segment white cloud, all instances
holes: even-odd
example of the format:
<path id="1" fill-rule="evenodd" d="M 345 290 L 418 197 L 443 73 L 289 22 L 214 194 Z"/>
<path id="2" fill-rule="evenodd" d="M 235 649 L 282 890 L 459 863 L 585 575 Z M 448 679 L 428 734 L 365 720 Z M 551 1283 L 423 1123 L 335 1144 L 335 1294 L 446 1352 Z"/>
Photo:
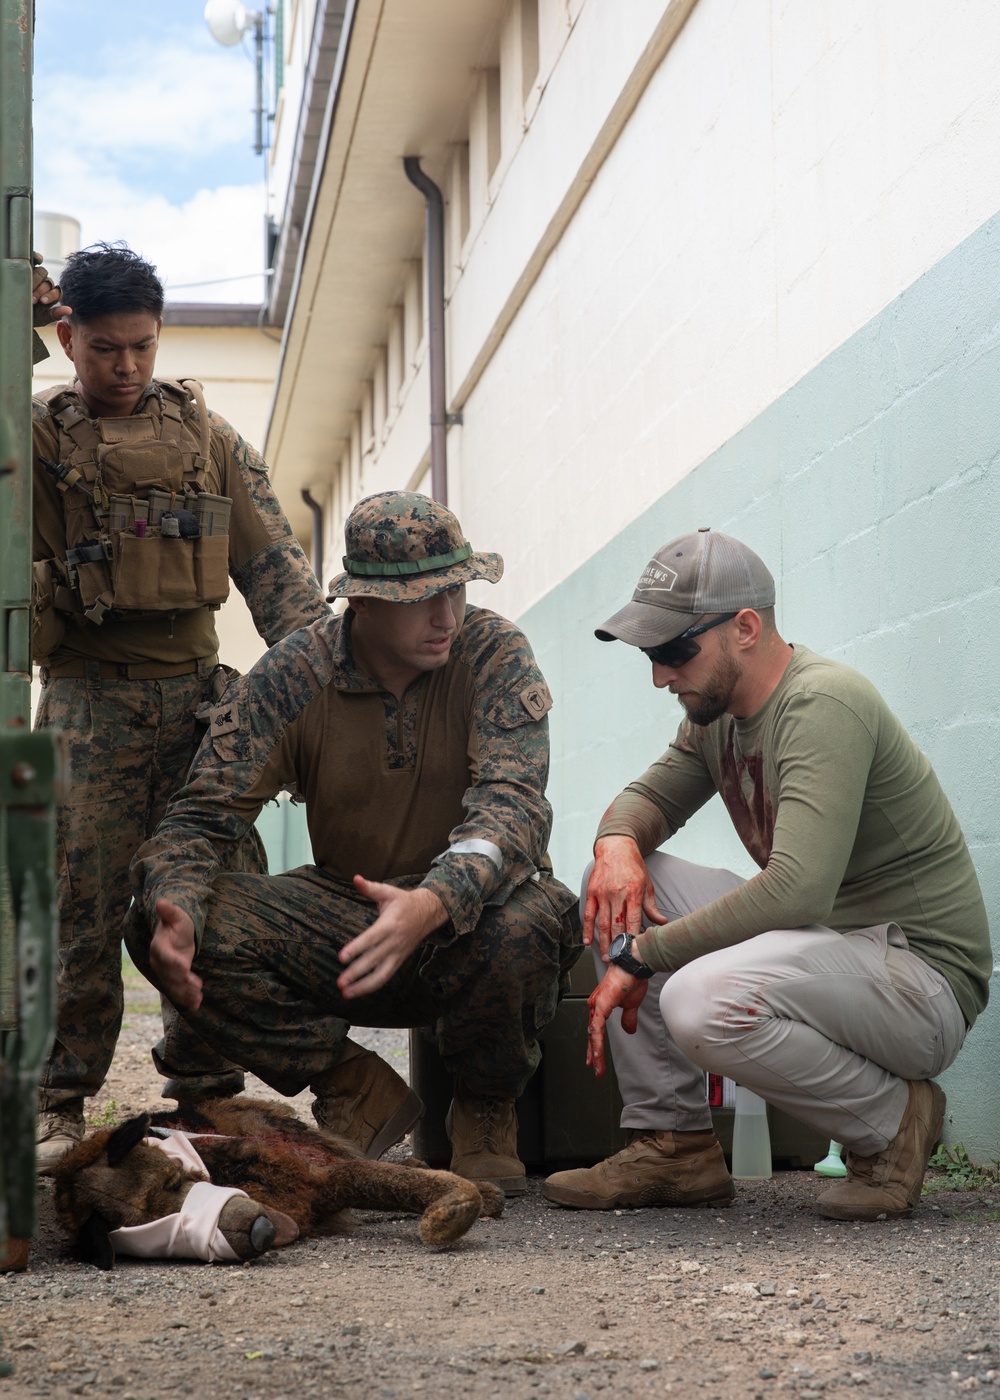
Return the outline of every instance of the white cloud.
<path id="1" fill-rule="evenodd" d="M 58 202 L 36 198 L 36 207 L 72 215 L 81 222 L 81 244 L 121 240 L 156 264 L 165 282 L 169 301 L 231 301 L 259 303 L 263 299 L 264 231 L 264 186 L 226 186 L 200 190 L 182 204 L 173 204 L 161 196 L 145 197 L 133 192 L 112 177 L 98 182 L 73 180 L 61 186 Z M 189 288 L 184 285 L 249 273 L 259 274 L 242 280 Z"/>
<path id="2" fill-rule="evenodd" d="M 36 153 L 46 160 L 58 161 L 60 151 L 86 151 L 93 162 L 111 165 L 124 155 L 205 156 L 235 144 L 249 143 L 252 135 L 253 66 L 212 52 L 201 52 L 174 42 L 125 44 L 117 54 L 113 73 L 51 73 L 40 77 L 36 85 L 34 121 Z"/>
<path id="3" fill-rule="evenodd" d="M 67 214 L 81 222 L 81 244 L 121 239 L 155 263 L 167 284 L 168 300 L 261 302 L 263 295 L 265 189 L 262 180 L 246 180 L 261 167 L 249 154 L 253 134 L 253 68 L 236 55 L 217 48 L 207 39 L 186 45 L 171 36 L 154 41 L 135 37 L 89 55 L 89 67 L 71 74 L 50 71 L 37 75 L 34 114 L 35 209 Z M 244 280 L 188 288 L 184 284 L 254 274 Z"/>

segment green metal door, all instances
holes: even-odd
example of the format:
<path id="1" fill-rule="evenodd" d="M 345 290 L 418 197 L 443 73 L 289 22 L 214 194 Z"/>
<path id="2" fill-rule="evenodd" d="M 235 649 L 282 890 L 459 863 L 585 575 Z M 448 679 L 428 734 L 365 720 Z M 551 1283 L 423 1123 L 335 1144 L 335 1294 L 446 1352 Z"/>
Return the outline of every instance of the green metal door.
<path id="1" fill-rule="evenodd" d="M 52 1038 L 55 975 L 54 802 L 57 754 L 53 737 L 30 730 L 31 488 L 31 0 L 0 0 L 0 385 L 0 1258 L 5 1268 L 20 1265 L 36 1223 L 34 1123 L 38 1081 Z"/>

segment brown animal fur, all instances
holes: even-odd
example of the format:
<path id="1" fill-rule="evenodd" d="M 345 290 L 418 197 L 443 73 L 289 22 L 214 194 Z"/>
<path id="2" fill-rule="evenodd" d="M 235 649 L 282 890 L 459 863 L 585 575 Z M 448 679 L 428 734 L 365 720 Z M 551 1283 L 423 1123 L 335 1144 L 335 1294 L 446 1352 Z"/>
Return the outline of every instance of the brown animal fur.
<path id="1" fill-rule="evenodd" d="M 504 1194 L 488 1183 L 473 1183 L 450 1173 L 379 1162 L 359 1157 L 351 1145 L 319 1129 L 306 1126 L 287 1107 L 241 1098 L 206 1102 L 194 1108 L 132 1119 L 117 1130 L 96 1132 L 72 1150 L 55 1168 L 57 1215 L 70 1238 L 92 1258 L 98 1253 L 91 1231 L 143 1224 L 175 1212 L 196 1176 L 158 1150 L 142 1143 L 150 1124 L 189 1132 L 214 1184 L 241 1188 L 278 1226 L 277 1245 L 294 1236 L 280 1228 L 280 1216 L 291 1217 L 301 1235 L 332 1233 L 344 1227 L 350 1207 L 421 1213 L 419 1236 L 426 1245 L 441 1247 L 462 1236 L 481 1215 L 500 1217 Z"/>

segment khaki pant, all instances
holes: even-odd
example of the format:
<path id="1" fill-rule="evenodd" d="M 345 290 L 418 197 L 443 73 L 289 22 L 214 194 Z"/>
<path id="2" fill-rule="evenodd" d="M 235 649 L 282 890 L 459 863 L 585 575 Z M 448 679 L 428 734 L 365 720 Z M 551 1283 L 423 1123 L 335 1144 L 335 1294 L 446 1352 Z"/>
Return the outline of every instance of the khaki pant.
<path id="1" fill-rule="evenodd" d="M 705 1071 L 725 1075 L 829 1138 L 865 1155 L 881 1151 L 896 1133 L 907 1101 L 907 1080 L 933 1078 L 954 1061 L 966 1035 L 965 1019 L 946 979 L 909 950 L 897 925 L 887 924 L 842 934 L 818 925 L 788 930 L 773 930 L 694 960 L 673 974 L 656 976 L 640 1009 L 637 1035 L 623 1033 L 617 1013 L 608 1024 L 612 1055 L 624 1103 L 622 1127 L 695 1131 L 712 1125 L 705 1094 Z M 709 869 L 657 852 L 646 859 L 660 910 L 670 918 L 681 917 L 743 883 L 729 871 Z"/>

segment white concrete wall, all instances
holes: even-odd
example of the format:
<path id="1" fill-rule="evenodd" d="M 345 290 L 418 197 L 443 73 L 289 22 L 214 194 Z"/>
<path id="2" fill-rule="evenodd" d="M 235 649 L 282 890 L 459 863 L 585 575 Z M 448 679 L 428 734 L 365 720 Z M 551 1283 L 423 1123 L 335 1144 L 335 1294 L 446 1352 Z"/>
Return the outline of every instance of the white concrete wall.
<path id="1" fill-rule="evenodd" d="M 543 41 L 557 9 L 564 26 L 543 51 L 543 70 L 516 148 L 503 151 L 479 225 L 450 257 L 449 376 L 452 404 L 465 410 L 465 427 L 450 434 L 461 460 L 461 483 L 452 487 L 473 542 L 505 552 L 508 576 L 490 596 L 507 614 L 519 615 L 1000 208 L 1000 87 L 1000 9 L 990 0 L 966 0 L 944 11 L 932 0 L 847 0 L 840 4 L 766 3 L 762 0 L 701 0 L 596 170 L 592 166 L 628 85 L 643 79 L 643 59 L 668 8 L 661 0 L 584 0 L 569 31 L 562 0 L 542 0 Z M 404 484 L 427 450 L 423 398 L 416 414 L 405 402 L 361 485 Z M 574 211 L 546 257 L 546 241 L 568 205 Z M 417 374 L 409 387 L 423 396 L 425 375 Z"/>

